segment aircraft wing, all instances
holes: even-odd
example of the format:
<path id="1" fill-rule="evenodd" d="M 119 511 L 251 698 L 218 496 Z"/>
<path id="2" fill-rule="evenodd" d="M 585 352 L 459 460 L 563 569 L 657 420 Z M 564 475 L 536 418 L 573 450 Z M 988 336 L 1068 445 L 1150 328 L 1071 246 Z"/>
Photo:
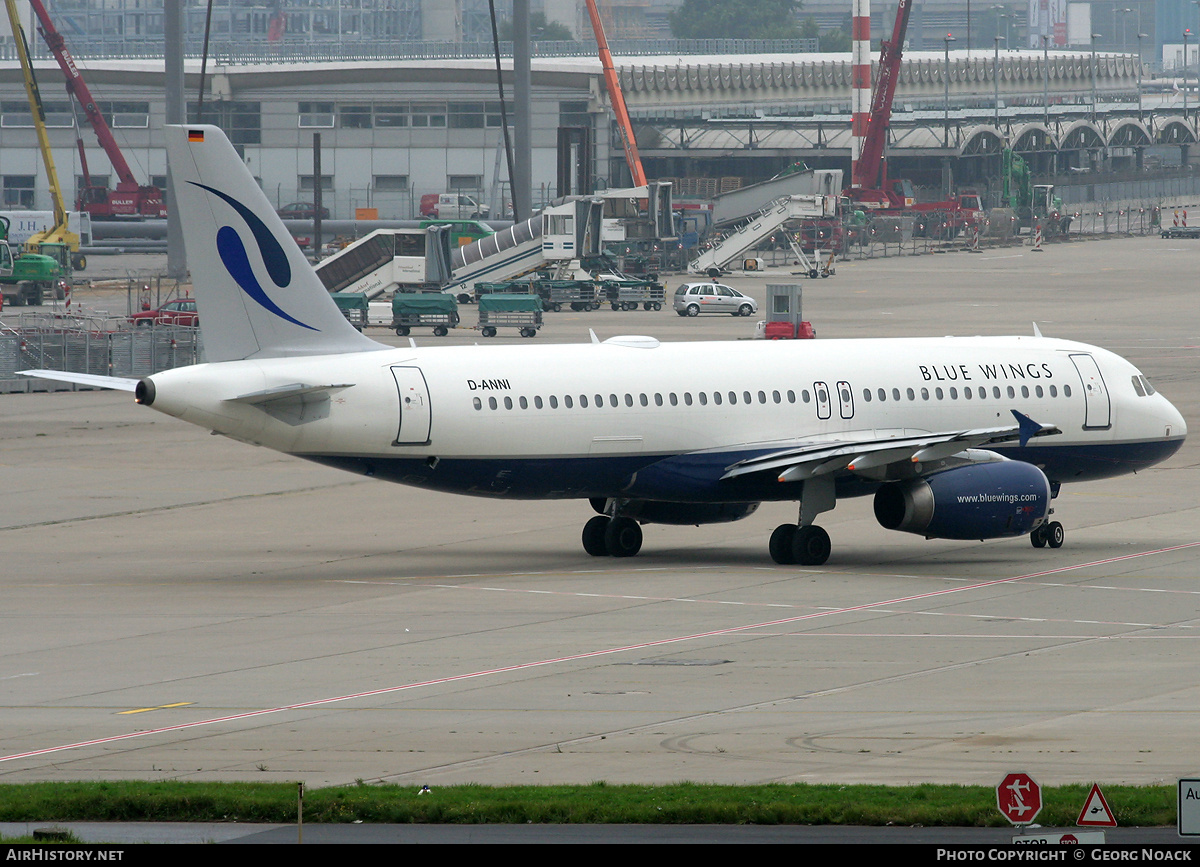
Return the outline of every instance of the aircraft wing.
<path id="1" fill-rule="evenodd" d="M 90 387 L 111 389 L 134 392 L 140 380 L 136 378 L 128 378 L 40 369 L 19 371 L 18 375 L 73 383 Z"/>
<path id="2" fill-rule="evenodd" d="M 1016 440 L 1023 446 L 1030 438 L 1062 433 L 1056 426 L 1041 424 L 1013 410 L 1017 423 L 1011 426 L 851 440 L 810 441 L 735 463 L 727 468 L 722 480 L 760 473 L 774 473 L 780 482 L 793 482 L 844 471 L 867 474 L 872 477 L 887 476 L 885 469 L 890 464 L 939 461 L 966 450 Z"/>

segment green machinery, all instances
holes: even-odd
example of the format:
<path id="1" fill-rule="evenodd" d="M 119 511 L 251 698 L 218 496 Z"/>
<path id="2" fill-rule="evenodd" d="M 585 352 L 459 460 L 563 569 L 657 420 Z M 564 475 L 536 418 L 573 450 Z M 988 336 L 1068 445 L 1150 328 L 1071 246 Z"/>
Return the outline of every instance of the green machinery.
<path id="1" fill-rule="evenodd" d="M 5 306 L 41 305 L 47 292 L 58 294 L 60 281 L 71 275 L 71 255 L 69 247 L 66 243 L 41 242 L 41 253 L 19 253 L 16 257 L 8 243 L 9 219 L 0 216 L 0 286 Z"/>
<path id="2" fill-rule="evenodd" d="M 1071 214 L 1063 212 L 1062 199 L 1054 194 L 1054 185 L 1033 184 L 1030 170 L 1024 159 L 1010 148 L 1005 148 L 1002 153 L 1002 205 L 1014 211 L 1022 229 L 1032 229 L 1040 225 L 1045 235 L 1062 235 L 1068 232 L 1072 218 Z"/>

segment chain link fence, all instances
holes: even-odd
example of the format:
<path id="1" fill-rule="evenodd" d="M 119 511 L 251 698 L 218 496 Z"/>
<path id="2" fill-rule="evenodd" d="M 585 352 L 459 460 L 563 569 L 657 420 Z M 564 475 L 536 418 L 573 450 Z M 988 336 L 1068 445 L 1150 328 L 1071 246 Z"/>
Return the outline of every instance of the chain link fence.
<path id="1" fill-rule="evenodd" d="M 1065 206 L 1057 216 L 1020 218 L 1011 209 L 993 209 L 979 222 L 968 221 L 956 211 L 925 211 L 897 216 L 880 216 L 810 221 L 787 230 L 792 240 L 810 257 L 818 250 L 823 261 L 832 255 L 841 260 L 855 260 L 1033 244 L 1040 238 L 1043 244 L 1092 239 L 1158 235 L 1163 226 L 1200 222 L 1200 196 L 1197 203 L 1144 199 L 1084 203 Z M 786 236 L 781 232 L 758 248 L 739 257 L 730 267 L 740 267 L 741 260 L 755 258 L 758 265 L 788 267 L 798 263 Z"/>
<path id="2" fill-rule="evenodd" d="M 134 378 L 203 361 L 203 349 L 199 327 L 157 325 L 130 329 L 128 319 L 37 311 L 6 318 L 0 326 L 0 393 L 75 389 L 74 385 L 16 375 L 19 370 L 46 369 L 75 373 Z"/>

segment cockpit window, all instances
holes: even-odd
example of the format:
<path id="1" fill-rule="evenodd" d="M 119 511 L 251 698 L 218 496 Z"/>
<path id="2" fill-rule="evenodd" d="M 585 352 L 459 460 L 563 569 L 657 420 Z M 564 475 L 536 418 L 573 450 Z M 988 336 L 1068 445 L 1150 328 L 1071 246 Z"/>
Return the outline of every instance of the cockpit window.
<path id="1" fill-rule="evenodd" d="M 1135 391 L 1138 396 L 1148 396 L 1156 393 L 1155 389 L 1144 375 L 1139 374 L 1132 377 L 1132 384 Z"/>

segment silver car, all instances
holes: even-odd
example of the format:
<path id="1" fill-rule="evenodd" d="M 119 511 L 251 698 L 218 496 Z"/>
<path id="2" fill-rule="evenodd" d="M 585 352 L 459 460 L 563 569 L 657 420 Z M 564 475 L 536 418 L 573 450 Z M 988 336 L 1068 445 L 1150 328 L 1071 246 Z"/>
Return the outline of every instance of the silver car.
<path id="1" fill-rule="evenodd" d="M 726 285 L 713 282 L 689 282 L 679 285 L 674 294 L 674 308 L 679 316 L 696 316 L 702 313 L 725 313 L 737 316 L 751 316 L 757 312 L 757 304 L 755 300 Z"/>

